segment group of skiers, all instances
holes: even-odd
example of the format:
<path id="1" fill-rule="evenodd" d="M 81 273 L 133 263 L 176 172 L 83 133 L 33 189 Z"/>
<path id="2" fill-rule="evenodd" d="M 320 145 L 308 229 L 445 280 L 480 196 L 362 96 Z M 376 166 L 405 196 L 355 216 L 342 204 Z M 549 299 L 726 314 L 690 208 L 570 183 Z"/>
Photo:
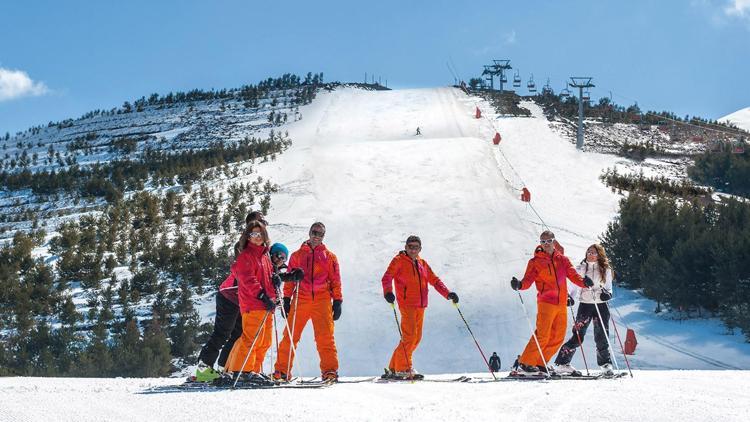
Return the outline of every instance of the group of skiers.
<path id="1" fill-rule="evenodd" d="M 341 317 L 343 299 L 339 266 L 336 255 L 322 243 L 327 230 L 322 222 L 314 222 L 308 231 L 309 238 L 290 256 L 287 247 L 279 243 L 271 245 L 267 230 L 268 223 L 262 213 L 255 211 L 247 215 L 245 229 L 235 247 L 235 260 L 226 279 L 222 282 L 216 295 L 216 313 L 213 332 L 201 350 L 195 381 L 207 382 L 235 374 L 249 380 L 258 377 L 269 380 L 262 372 L 261 365 L 272 343 L 276 308 L 281 307 L 283 338 L 278 346 L 272 379 L 276 381 L 290 381 L 296 348 L 305 326 L 311 321 L 320 362 L 321 380 L 337 381 L 339 365 L 334 335 L 334 322 Z M 540 241 L 522 279 L 512 278 L 511 287 L 515 290 L 526 290 L 534 283 L 537 289 L 538 312 L 535 331 L 519 358 L 514 372 L 523 375 L 554 371 L 562 375 L 576 374 L 570 362 L 590 323 L 597 320 L 594 326 L 598 363 L 604 372 L 612 372 L 607 340 L 608 308 L 600 305 L 612 297 L 612 272 L 603 248 L 596 243 L 587 249 L 586 259 L 575 269 L 549 230 L 540 235 Z M 384 300 L 400 313 L 400 340 L 391 354 L 387 375 L 394 378 L 420 379 L 421 375 L 414 370 L 412 356 L 421 341 L 425 309 L 428 304 L 428 286 L 432 286 L 443 297 L 457 305 L 459 297 L 444 284 L 420 255 L 423 243 L 417 235 L 406 238 L 405 247 L 390 262 L 381 280 Z M 561 348 L 567 324 L 567 308 L 574 299 L 568 294 L 566 278 L 582 289 L 578 295 L 579 307 L 571 338 Z M 496 371 L 500 365 L 499 357 L 493 353 L 490 366 Z M 548 362 L 559 349 L 554 368 L 548 367 Z"/>

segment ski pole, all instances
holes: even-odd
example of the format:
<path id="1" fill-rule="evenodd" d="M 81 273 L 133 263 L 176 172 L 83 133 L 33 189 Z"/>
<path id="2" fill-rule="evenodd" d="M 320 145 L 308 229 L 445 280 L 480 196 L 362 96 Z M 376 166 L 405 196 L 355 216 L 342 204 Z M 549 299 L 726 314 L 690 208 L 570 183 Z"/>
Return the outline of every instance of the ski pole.
<path id="1" fill-rule="evenodd" d="M 237 376 L 231 388 L 234 389 L 240 377 L 252 351 L 263 328 L 268 316 L 271 311 L 267 310 L 259 327 L 255 334 L 254 338 L 248 350 L 248 352 L 239 371 L 237 371 Z"/>
<path id="2" fill-rule="evenodd" d="M 292 332 L 289 325 L 288 316 L 285 311 L 283 305 L 279 308 L 281 308 L 282 317 L 285 321 L 285 326 L 286 330 L 290 343 L 290 352 L 287 370 L 287 378 L 289 378 L 289 366 L 292 352 L 296 357 L 296 347 L 294 344 Z M 300 375 L 302 378 L 303 370 L 302 366 L 298 360 L 298 364 Z M 277 297 L 282 297 L 280 289 L 277 289 Z M 295 320 L 296 318 L 296 308 L 295 310 Z M 296 286 L 295 288 L 295 294 L 296 292 Z"/>
<path id="3" fill-rule="evenodd" d="M 294 299 L 294 314 L 291 331 L 289 327 L 287 318 L 287 329 L 292 332 L 289 332 L 290 343 L 291 345 L 288 356 L 287 369 L 286 373 L 288 378 L 288 374 L 290 373 L 291 365 L 292 352 L 294 348 L 294 340 L 293 333 L 296 328 L 297 308 L 299 297 L 299 283 L 295 283 L 295 288 L 293 293 Z M 296 356 L 296 349 L 293 354 Z"/>
<path id="4" fill-rule="evenodd" d="M 633 376 L 631 368 L 626 354 L 624 349 L 623 344 L 619 335 L 619 331 L 617 329 L 615 320 L 612 317 L 610 311 L 610 317 L 612 320 L 612 324 L 614 328 L 619 344 L 620 344 L 624 359 L 630 375 L 632 379 L 634 377 Z M 606 301 L 605 304 L 609 311 L 609 307 Z"/>
<path id="5" fill-rule="evenodd" d="M 397 328 L 399 334 L 400 342 L 401 343 L 399 343 L 404 354 L 405 362 L 407 363 L 409 362 L 408 355 L 406 351 L 405 346 L 403 339 L 403 335 L 401 329 L 400 324 L 394 303 L 390 303 L 390 304 L 392 308 Z M 393 369 L 395 372 L 395 368 L 390 368 L 388 369 Z"/>
<path id="6" fill-rule="evenodd" d="M 496 381 L 497 379 L 489 364 L 489 363 L 484 354 L 469 325 L 462 313 L 457 303 L 453 303 L 460 316 L 464 323 L 467 329 L 471 335 L 481 355 L 487 366 L 489 371 L 493 377 Z"/>
<path id="7" fill-rule="evenodd" d="M 545 372 L 549 373 L 548 372 L 547 367 L 547 362 L 544 356 L 534 328 L 532 326 L 530 319 L 526 310 L 524 302 L 520 291 L 516 291 L 521 302 L 522 308 L 526 317 L 527 322 L 531 331 L 541 358 L 544 364 L 545 368 Z"/>
<path id="8" fill-rule="evenodd" d="M 602 318 L 602 314 L 599 310 L 599 304 L 595 302 L 593 307 L 596 308 L 596 313 L 599 317 L 599 323 L 602 327 L 602 331 L 604 332 L 604 335 L 607 339 L 607 345 L 611 354 L 612 358 L 612 362 L 614 362 L 618 372 L 620 371 L 620 365 L 617 364 L 617 359 L 615 356 L 615 350 L 612 346 L 612 342 L 609 341 L 609 333 L 604 325 L 604 321 Z M 609 318 L 612 319 L 611 312 Z M 596 296 L 594 296 L 594 300 L 596 300 Z M 612 324 L 614 326 L 614 320 Z M 609 308 L 606 309 L 609 311 Z M 614 329 L 617 330 L 617 328 Z"/>
<path id="9" fill-rule="evenodd" d="M 576 334 L 579 344 L 581 351 L 582 356 L 583 358 L 587 376 L 589 376 L 590 375 L 586 357 L 582 343 L 582 341 L 579 330 L 577 327 L 577 321 L 574 315 L 572 305 L 569 307 L 573 321 L 573 330 Z"/>

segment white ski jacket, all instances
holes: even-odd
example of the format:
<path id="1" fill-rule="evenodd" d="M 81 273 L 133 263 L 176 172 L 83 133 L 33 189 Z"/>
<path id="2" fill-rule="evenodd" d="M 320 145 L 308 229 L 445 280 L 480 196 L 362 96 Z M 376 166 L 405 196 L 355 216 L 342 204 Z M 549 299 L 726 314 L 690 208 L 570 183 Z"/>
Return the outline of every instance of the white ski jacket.
<path id="1" fill-rule="evenodd" d="M 600 294 L 604 288 L 613 295 L 613 273 L 610 267 L 606 270 L 604 279 L 602 279 L 598 263 L 593 263 L 583 262 L 576 267 L 577 272 L 583 277 L 587 276 L 593 280 L 594 286 L 590 288 L 581 288 L 577 286 L 571 287 L 571 297 L 576 297 L 577 292 L 577 299 L 579 303 L 587 303 L 591 304 L 598 303 L 603 303 L 600 299 Z"/>

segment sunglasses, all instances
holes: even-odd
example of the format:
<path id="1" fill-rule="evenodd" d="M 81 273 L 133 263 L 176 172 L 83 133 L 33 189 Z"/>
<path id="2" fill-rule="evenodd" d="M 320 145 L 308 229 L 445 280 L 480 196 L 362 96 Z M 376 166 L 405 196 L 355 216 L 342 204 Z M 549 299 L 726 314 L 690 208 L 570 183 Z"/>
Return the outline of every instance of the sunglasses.
<path id="1" fill-rule="evenodd" d="M 590 256 L 598 256 L 598 252 L 594 251 L 588 251 L 586 254 Z"/>
<path id="2" fill-rule="evenodd" d="M 550 238 L 550 239 L 543 240 L 545 239 L 540 240 L 540 244 L 545 245 L 553 244 L 554 240 L 555 240 L 554 238 Z"/>
<path id="3" fill-rule="evenodd" d="M 409 244 L 411 245 L 406 245 L 406 248 L 412 250 L 419 250 L 421 247 L 421 245 L 417 244 Z"/>
<path id="4" fill-rule="evenodd" d="M 274 255 L 273 258 L 280 261 L 286 261 L 286 255 L 282 253 L 278 253 Z"/>
<path id="5" fill-rule="evenodd" d="M 249 232 L 248 235 L 249 238 L 258 238 L 262 237 L 262 233 L 258 232 Z"/>
<path id="6" fill-rule="evenodd" d="M 324 231 L 312 230 L 310 232 L 310 236 L 313 237 L 323 238 L 325 236 L 325 232 Z"/>

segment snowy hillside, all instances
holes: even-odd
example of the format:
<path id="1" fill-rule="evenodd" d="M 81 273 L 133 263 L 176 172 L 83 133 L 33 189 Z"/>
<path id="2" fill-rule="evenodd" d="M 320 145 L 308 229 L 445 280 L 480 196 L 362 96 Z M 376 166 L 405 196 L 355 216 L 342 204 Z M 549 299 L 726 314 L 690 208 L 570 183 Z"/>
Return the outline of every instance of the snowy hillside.
<path id="1" fill-rule="evenodd" d="M 575 147 L 551 130 L 540 109 L 532 103 L 522 103 L 533 113 L 531 118 L 494 118 L 488 106 L 452 88 L 375 92 L 343 89 L 321 95 L 302 111 L 307 118 L 287 126 L 294 145 L 274 162 L 261 166 L 258 172 L 281 185 L 269 214 L 272 238 L 295 248 L 305 239 L 309 224 L 318 219 L 328 224 L 326 244 L 340 257 L 344 287 L 344 313 L 335 330 L 343 375 L 364 375 L 377 373 L 385 366 L 397 339 L 393 316 L 383 299 L 379 279 L 408 234 L 419 234 L 423 240 L 423 256 L 447 285 L 461 296 L 461 308 L 486 352 L 498 351 L 505 368 L 521 350 L 530 332 L 516 294 L 507 285 L 512 276 L 521 274 L 545 225 L 554 231 L 573 261 L 581 260 L 586 247 L 597 239 L 615 213 L 619 198 L 597 180 L 602 170 L 624 160 L 611 155 L 577 152 Z M 644 334 L 634 361 L 639 368 L 750 368 L 750 348 L 740 336 L 726 336 L 718 322 L 703 323 L 699 333 L 678 322 L 655 318 L 647 305 L 633 306 L 630 296 L 622 294 L 616 301 L 626 321 Z M 415 355 L 416 368 L 427 373 L 481 371 L 483 364 L 456 311 L 437 294 L 432 293 L 426 316 L 423 341 Z M 309 328 L 301 341 L 302 371 L 306 376 L 317 373 L 317 357 Z M 518 197 L 524 185 L 531 191 L 533 207 L 541 218 Z M 534 319 L 534 293 L 524 292 L 529 314 Z M 474 119 L 473 112 L 478 103 L 490 119 Z M 496 129 L 504 138 L 499 148 L 491 144 Z M 727 355 L 727 366 L 709 364 L 703 356 L 722 361 Z M 202 307 L 210 318 L 211 302 Z M 644 337 L 652 332 L 659 342 Z M 423 136 L 413 136 L 418 125 Z"/>
<path id="2" fill-rule="evenodd" d="M 736 111 L 719 119 L 719 121 L 724 122 L 730 122 L 734 124 L 740 128 L 750 132 L 750 107 Z"/>

